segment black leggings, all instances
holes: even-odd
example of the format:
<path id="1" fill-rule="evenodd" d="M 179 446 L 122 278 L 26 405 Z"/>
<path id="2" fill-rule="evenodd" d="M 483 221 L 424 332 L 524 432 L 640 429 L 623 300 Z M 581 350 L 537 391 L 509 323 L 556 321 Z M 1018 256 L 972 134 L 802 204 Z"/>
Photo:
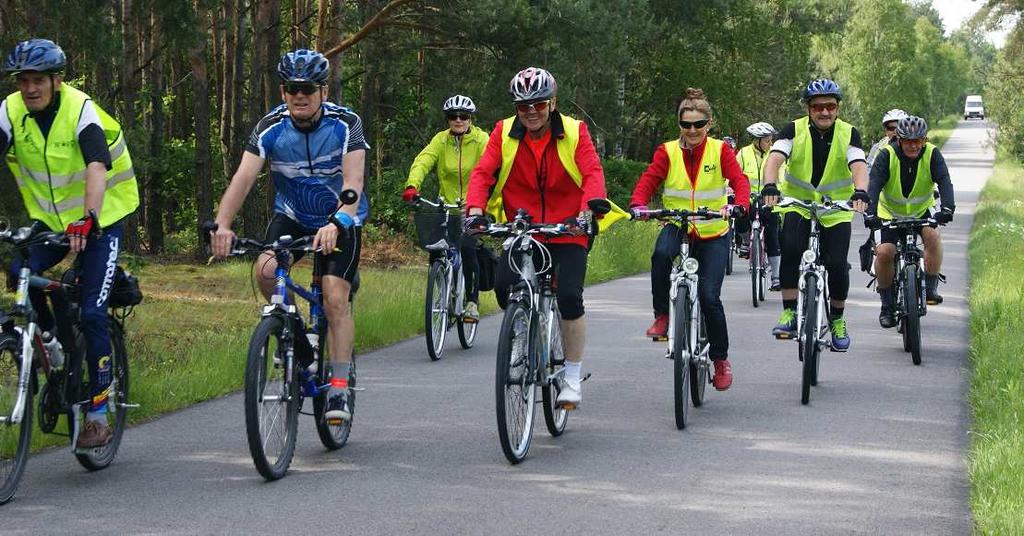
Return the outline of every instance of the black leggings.
<path id="1" fill-rule="evenodd" d="M 557 285 L 556 293 L 559 310 L 563 319 L 573 320 L 584 316 L 583 287 L 586 273 L 588 252 L 585 247 L 575 244 L 546 244 L 551 254 Z M 495 294 L 500 308 L 505 309 L 508 303 L 509 289 L 519 280 L 519 276 L 511 271 L 508 262 L 508 253 L 506 249 L 499 258 L 495 278 Z M 534 258 L 539 260 L 539 255 Z"/>
<path id="2" fill-rule="evenodd" d="M 763 207 L 761 214 L 761 219 L 765 242 L 766 252 L 768 257 L 779 256 L 781 249 L 779 235 L 779 215 L 772 212 L 769 207 Z M 736 221 L 735 230 L 737 234 L 748 233 L 751 229 L 751 219 L 749 214 Z"/>
<path id="3" fill-rule="evenodd" d="M 830 299 L 842 301 L 847 299 L 850 281 L 849 275 L 850 265 L 847 260 L 852 230 L 851 222 L 844 222 L 831 227 L 819 227 L 820 232 L 819 237 L 820 250 L 828 275 Z M 803 252 L 807 249 L 810 235 L 810 220 L 792 212 L 785 214 L 783 221 L 781 246 L 782 250 L 780 273 L 781 285 L 783 289 L 793 289 L 798 287 L 800 261 Z"/>

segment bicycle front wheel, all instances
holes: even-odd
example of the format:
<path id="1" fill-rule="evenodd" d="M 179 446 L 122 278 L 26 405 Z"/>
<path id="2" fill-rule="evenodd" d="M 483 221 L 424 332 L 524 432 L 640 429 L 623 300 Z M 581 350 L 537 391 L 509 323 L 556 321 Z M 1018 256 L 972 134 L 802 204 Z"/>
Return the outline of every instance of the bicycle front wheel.
<path id="1" fill-rule="evenodd" d="M 567 422 L 569 411 L 557 405 L 557 397 L 560 392 L 560 383 L 556 380 L 543 386 L 542 393 L 542 402 L 545 421 L 546 426 L 551 436 L 558 437 L 564 432 Z M 559 316 L 556 311 L 552 318 L 547 334 L 540 336 L 547 336 L 549 340 L 550 356 L 548 373 L 553 372 L 555 365 L 563 363 L 565 358 Z"/>
<path id="2" fill-rule="evenodd" d="M 911 264 L 904 267 L 903 280 L 903 293 L 902 291 L 904 313 L 902 319 L 904 324 L 902 333 L 905 351 L 910 351 L 913 365 L 921 365 L 921 347 L 920 318 L 918 301 L 919 297 L 918 292 L 920 288 L 920 277 L 917 266 Z"/>
<path id="3" fill-rule="evenodd" d="M 264 317 L 258 325 L 251 338 L 244 382 L 244 399 L 247 437 L 250 453 L 258 471 L 266 480 L 275 480 L 285 476 L 295 449 L 299 403 L 298 383 L 295 378 L 288 378 L 286 374 L 287 341 L 283 340 L 284 320 L 279 317 Z"/>
<path id="4" fill-rule="evenodd" d="M 460 318 L 457 323 L 457 331 L 460 344 L 463 349 L 471 349 L 474 343 L 479 322 L 466 323 Z M 462 310 L 465 311 L 465 307 L 468 302 L 463 296 Z M 459 276 L 461 279 L 463 276 L 460 271 Z"/>
<path id="5" fill-rule="evenodd" d="M 759 231 L 751 231 L 750 251 L 749 251 L 752 298 L 753 307 L 758 307 L 763 291 L 762 285 L 761 287 L 763 266 L 761 263 L 761 247 L 759 235 Z"/>
<path id="6" fill-rule="evenodd" d="M 734 259 L 736 246 L 735 243 L 735 236 L 736 234 L 730 221 L 730 229 L 727 234 L 728 237 L 729 249 L 726 268 L 726 275 L 730 275 L 733 273 Z"/>
<path id="7" fill-rule="evenodd" d="M 693 357 L 690 352 L 691 348 L 691 306 L 689 298 L 689 287 L 684 285 L 680 287 L 673 304 L 675 316 L 674 320 L 673 351 L 672 355 L 673 365 L 673 394 L 675 423 L 678 430 L 685 429 L 687 423 L 689 404 L 687 400 L 687 392 L 690 387 L 690 381 L 689 374 Z"/>
<path id="8" fill-rule="evenodd" d="M 800 345 L 801 356 L 803 361 L 802 368 L 801 403 L 805 405 L 809 403 L 810 387 L 816 383 L 817 369 L 817 361 L 819 352 L 818 339 L 818 320 L 817 285 L 818 277 L 815 273 L 806 275 L 803 300 L 804 306 Z"/>
<path id="9" fill-rule="evenodd" d="M 689 362 L 690 372 L 690 391 L 691 397 L 694 407 L 701 407 L 703 404 L 706 388 L 709 382 L 709 371 L 710 361 L 703 356 L 707 342 L 706 325 L 699 311 L 692 321 L 696 322 L 697 329 L 693 331 L 697 332 L 697 338 L 692 345 L 693 349 Z"/>
<path id="10" fill-rule="evenodd" d="M 11 422 L 19 392 L 19 378 L 21 354 L 21 339 L 17 336 L 5 333 L 0 336 L 0 415 L 7 420 L 0 424 L 0 504 L 4 504 L 13 498 L 26 465 L 29 452 L 32 428 L 32 389 L 29 385 L 25 393 L 25 403 L 22 409 L 20 422 L 16 423 Z"/>
<path id="11" fill-rule="evenodd" d="M 499 438 L 503 453 L 512 464 L 518 464 L 526 457 L 532 439 L 535 411 L 535 385 L 534 370 L 530 363 L 532 351 L 531 336 L 532 328 L 529 308 L 521 302 L 512 302 L 507 306 L 499 334 L 496 365 L 496 413 Z"/>
<path id="12" fill-rule="evenodd" d="M 434 361 L 440 360 L 443 356 L 445 336 L 448 328 L 448 313 L 449 291 L 444 263 L 436 261 L 431 264 L 429 271 L 426 290 L 425 313 L 424 317 L 426 341 L 429 357 Z"/>
<path id="13" fill-rule="evenodd" d="M 111 379 L 110 392 L 108 400 L 108 424 L 111 428 L 113 434 L 109 443 L 103 447 L 92 449 L 76 451 L 76 457 L 79 463 L 88 470 L 98 470 L 108 467 L 116 456 L 126 426 L 127 408 L 129 389 L 129 370 L 123 330 L 120 324 L 110 317 L 110 338 L 112 350 L 111 361 Z M 85 339 L 79 330 L 78 347 L 85 349 Z"/>

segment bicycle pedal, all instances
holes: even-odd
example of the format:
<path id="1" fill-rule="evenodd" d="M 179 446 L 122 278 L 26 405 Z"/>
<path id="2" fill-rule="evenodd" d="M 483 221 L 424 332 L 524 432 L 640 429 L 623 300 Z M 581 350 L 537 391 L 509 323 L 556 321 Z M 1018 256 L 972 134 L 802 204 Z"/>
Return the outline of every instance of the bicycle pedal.
<path id="1" fill-rule="evenodd" d="M 572 411 L 577 409 L 578 405 L 574 403 L 564 402 L 559 405 L 560 409 L 562 409 L 568 411 Z"/>
<path id="2" fill-rule="evenodd" d="M 665 336 L 654 336 L 656 337 L 651 337 L 652 341 L 657 342 L 667 342 L 669 337 Z"/>
<path id="3" fill-rule="evenodd" d="M 332 426 L 341 426 L 345 424 L 345 419 L 337 418 L 325 418 L 325 424 Z"/>

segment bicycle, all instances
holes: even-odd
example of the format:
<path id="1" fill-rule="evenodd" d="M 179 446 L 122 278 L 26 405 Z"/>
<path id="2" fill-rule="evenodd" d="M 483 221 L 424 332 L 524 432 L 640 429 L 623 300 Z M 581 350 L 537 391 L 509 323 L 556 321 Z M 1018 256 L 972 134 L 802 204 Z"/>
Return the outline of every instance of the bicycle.
<path id="1" fill-rule="evenodd" d="M 535 416 L 537 387 L 541 389 L 545 423 L 549 433 L 555 438 L 563 434 L 568 418 L 568 408 L 557 406 L 556 401 L 561 389 L 560 381 L 564 374 L 564 352 L 556 294 L 557 283 L 553 274 L 551 254 L 544 244 L 536 240 L 533 236 L 577 236 L 586 232 L 583 228 L 562 224 L 533 224 L 524 210 L 520 208 L 515 220 L 504 224 L 491 224 L 480 233 L 504 239 L 503 248 L 508 251 L 508 266 L 521 278 L 510 289 L 510 295 L 499 332 L 495 381 L 496 391 L 497 424 L 502 451 L 511 464 L 518 464 L 526 458 L 532 439 Z"/>
<path id="2" fill-rule="evenodd" d="M 461 209 L 461 203 L 445 204 L 442 199 L 432 202 L 417 196 L 412 204 L 438 209 L 439 212 L 417 212 L 414 217 L 420 246 L 431 253 L 432 258 L 428 272 L 424 313 L 425 336 L 429 357 L 436 362 L 443 357 L 446 332 L 456 325 L 461 348 L 466 349 L 473 347 L 479 322 L 466 322 L 464 316 L 466 302 L 466 283 L 462 268 L 460 245 L 462 230 L 460 214 L 449 212 Z"/>
<path id="3" fill-rule="evenodd" d="M 269 481 L 280 479 L 287 473 L 295 450 L 299 414 L 313 415 L 320 442 L 330 451 L 344 447 L 349 438 L 354 417 L 357 386 L 356 360 L 353 354 L 348 382 L 350 387 L 349 404 L 353 417 L 340 423 L 329 423 L 325 418 L 330 381 L 328 325 L 322 306 L 321 276 L 325 261 L 318 255 L 314 255 L 313 279 L 308 290 L 291 279 L 291 252 L 317 253 L 311 246 L 314 237 L 308 236 L 295 239 L 287 235 L 269 242 L 247 238 L 235 238 L 230 256 L 251 255 L 271 251 L 277 263 L 275 273 L 276 285 L 268 303 L 262 307 L 260 321 L 251 335 L 244 376 L 244 405 L 247 441 L 252 459 L 259 474 Z M 309 320 L 305 321 L 293 301 L 293 295 L 309 303 Z M 218 228 L 215 222 L 205 222 L 202 227 L 205 237 Z M 313 414 L 301 412 L 306 398 L 313 400 Z M 354 192 L 349 196 L 346 191 L 341 194 L 343 202 L 356 197 Z M 353 283 L 353 295 L 358 285 Z"/>
<path id="4" fill-rule="evenodd" d="M 750 197 L 751 222 L 749 260 L 749 269 L 751 276 L 752 303 L 755 308 L 759 307 L 760 302 L 764 301 L 766 297 L 766 290 L 769 286 L 768 262 L 761 213 L 763 205 L 760 195 L 752 193 Z"/>
<path id="5" fill-rule="evenodd" d="M 822 202 L 807 202 L 787 197 L 783 198 L 775 206 L 782 207 L 796 206 L 805 209 L 809 212 L 811 224 L 808 247 L 801 256 L 798 289 L 797 321 L 798 335 L 798 356 L 802 363 L 801 403 L 805 405 L 809 403 L 810 387 L 817 385 L 818 379 L 820 350 L 829 344 L 827 340 L 831 330 L 828 320 L 828 294 L 827 273 L 820 249 L 819 237 L 820 233 L 820 216 L 825 213 L 837 211 L 852 211 L 850 204 L 844 201 L 833 201 L 827 196 L 823 196 Z"/>
<path id="6" fill-rule="evenodd" d="M 923 252 L 918 245 L 918 239 L 921 229 L 926 226 L 935 225 L 934 218 L 897 218 L 883 222 L 882 226 L 900 231 L 896 246 L 897 250 L 896 260 L 897 268 L 894 284 L 894 294 L 896 298 L 895 315 L 899 324 L 899 330 L 902 335 L 904 351 L 909 352 L 914 365 L 921 365 L 921 345 L 920 318 L 926 315 L 927 311 L 925 280 L 921 275 L 924 271 Z"/>
<path id="7" fill-rule="evenodd" d="M 673 360 L 673 397 L 675 422 L 678 429 L 685 429 L 688 416 L 687 388 L 693 407 L 703 406 L 706 385 L 711 382 L 709 345 L 698 293 L 698 280 L 699 260 L 690 256 L 691 237 L 689 232 L 681 232 L 680 253 L 670 274 L 670 286 L 668 346 L 666 357 Z M 664 209 L 641 211 L 634 209 L 634 213 L 644 215 L 649 218 L 686 224 L 688 230 L 697 221 L 716 219 L 722 217 L 721 213 L 700 207 L 697 211 Z"/>
<path id="8" fill-rule="evenodd" d="M 43 433 L 68 436 L 76 459 L 82 466 L 91 471 L 104 469 L 112 463 L 118 451 L 126 425 L 127 410 L 139 406 L 129 402 L 129 370 L 124 339 L 124 321 L 138 302 L 128 304 L 116 301 L 117 281 L 108 298 L 111 346 L 111 383 L 108 401 L 108 417 L 112 432 L 111 441 L 103 447 L 75 449 L 84 416 L 90 407 L 88 368 L 82 366 L 86 359 L 86 345 L 79 318 L 79 288 L 76 280 L 81 264 L 81 256 L 76 257 L 73 268 L 59 281 L 32 272 L 28 265 L 28 248 L 34 246 L 69 246 L 65 233 L 42 232 L 26 226 L 15 231 L 5 228 L 0 231 L 0 240 L 13 245 L 15 252 L 22 260 L 14 303 L 9 311 L 0 313 L 0 451 L 0 505 L 13 499 L 26 465 L 31 443 L 34 395 L 39 395 L 38 413 L 39 427 Z M 56 322 L 56 340 L 46 341 L 37 321 L 38 315 L 29 298 L 28 288 L 41 289 L 50 298 Z M 66 416 L 67 434 L 56 431 L 60 416 Z"/>

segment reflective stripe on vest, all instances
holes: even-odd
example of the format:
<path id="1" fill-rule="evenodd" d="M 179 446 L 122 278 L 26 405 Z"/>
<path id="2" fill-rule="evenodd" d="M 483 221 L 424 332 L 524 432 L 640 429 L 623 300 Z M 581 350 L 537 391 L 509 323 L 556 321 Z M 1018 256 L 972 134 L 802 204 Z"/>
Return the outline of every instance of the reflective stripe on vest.
<path id="1" fill-rule="evenodd" d="M 918 162 L 913 187 L 909 196 L 903 196 L 901 177 L 901 164 L 892 145 L 886 145 L 879 155 L 888 153 L 889 163 L 889 178 L 880 195 L 878 215 L 886 220 L 895 217 L 903 217 L 908 218 L 919 217 L 929 209 L 934 203 L 934 182 L 930 170 L 934 144 L 926 143 L 923 153 Z"/>
<path id="2" fill-rule="evenodd" d="M 669 167 L 666 177 L 663 198 L 664 207 L 671 209 L 694 211 L 703 206 L 716 211 L 728 204 L 726 185 L 721 166 L 722 141 L 708 137 L 706 142 L 695 184 L 691 179 L 685 164 L 682 151 L 678 139 L 665 142 L 663 146 L 669 158 Z M 702 239 L 713 238 L 725 234 L 728 230 L 728 221 L 723 219 L 693 222 L 698 235 Z"/>
<path id="3" fill-rule="evenodd" d="M 511 130 L 518 119 L 514 116 L 503 120 L 502 125 L 502 163 L 496 185 L 487 204 L 486 212 L 498 223 L 503 223 L 507 221 L 503 207 L 502 192 L 510 174 L 520 141 L 510 136 Z M 565 169 L 577 186 L 582 185 L 582 174 L 575 161 L 575 153 L 579 142 L 580 122 L 565 115 L 560 115 L 565 136 L 555 141 L 558 157 Z"/>
<path id="4" fill-rule="evenodd" d="M 793 148 L 787 163 L 784 179 L 781 183 L 780 190 L 784 196 L 796 198 L 800 200 L 822 202 L 822 197 L 826 195 L 836 200 L 847 200 L 854 194 L 854 184 L 847 160 L 847 151 L 850 145 L 853 127 L 849 123 L 836 119 L 833 136 L 822 177 L 816 189 L 811 182 L 813 163 L 813 146 L 809 131 L 810 119 L 806 116 L 795 121 L 795 135 L 793 141 Z M 854 212 L 842 211 L 827 211 L 819 218 L 823 227 L 831 227 L 842 222 L 852 222 Z M 807 210 L 796 206 L 776 209 L 781 214 L 796 212 L 806 219 L 810 217 Z"/>
<path id="5" fill-rule="evenodd" d="M 69 222 L 84 218 L 86 166 L 77 138 L 77 128 L 83 106 L 91 100 L 89 96 L 63 82 L 60 89 L 59 107 L 48 135 L 44 137 L 37 123 L 28 116 L 29 112 L 19 91 L 9 95 L 6 100 L 12 131 L 13 150 L 7 155 L 7 163 L 16 179 L 29 216 L 46 224 L 52 230 L 61 232 Z M 129 154 L 120 125 L 93 101 L 93 106 L 100 120 L 111 156 L 112 167 L 106 174 L 106 189 L 99 224 L 104 227 L 114 223 L 135 211 L 139 203 L 137 183 Z"/>

